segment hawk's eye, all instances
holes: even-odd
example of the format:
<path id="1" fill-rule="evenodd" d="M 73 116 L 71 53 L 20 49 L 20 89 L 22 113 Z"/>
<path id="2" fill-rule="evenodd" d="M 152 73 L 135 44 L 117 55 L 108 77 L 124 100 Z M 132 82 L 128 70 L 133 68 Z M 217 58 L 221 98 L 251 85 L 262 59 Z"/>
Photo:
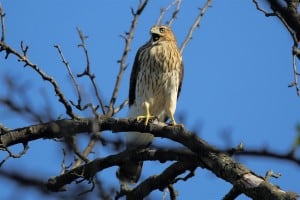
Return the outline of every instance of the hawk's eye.
<path id="1" fill-rule="evenodd" d="M 162 27 L 159 29 L 160 33 L 164 33 L 165 32 L 165 28 Z"/>

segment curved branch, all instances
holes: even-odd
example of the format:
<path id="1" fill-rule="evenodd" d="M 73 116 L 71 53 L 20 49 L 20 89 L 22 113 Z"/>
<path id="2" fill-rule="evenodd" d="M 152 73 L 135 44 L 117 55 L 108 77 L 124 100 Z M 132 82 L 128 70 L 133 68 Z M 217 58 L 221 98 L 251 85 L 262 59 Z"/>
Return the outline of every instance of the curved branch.
<path id="1" fill-rule="evenodd" d="M 9 131 L 3 135 L 0 135 L 0 143 L 5 146 L 10 146 L 17 143 L 22 143 L 41 138 L 49 138 L 62 137 L 66 134 L 70 135 L 83 132 L 88 132 L 110 130 L 114 132 L 123 132 L 130 131 L 151 133 L 156 137 L 160 137 L 167 138 L 182 144 L 195 153 L 205 168 L 211 171 L 217 176 L 229 182 L 245 194 L 254 199 L 265 199 L 266 197 L 269 199 L 297 199 L 291 196 L 292 194 L 284 191 L 268 182 L 262 177 L 256 174 L 246 167 L 207 143 L 196 135 L 189 131 L 181 127 L 175 126 L 171 126 L 155 121 L 147 126 L 145 126 L 143 122 L 138 122 L 134 119 L 117 119 L 106 117 L 99 117 L 98 121 L 94 119 L 66 120 L 59 120 L 48 123 L 27 127 Z M 77 175 L 81 175 L 83 173 L 91 173 L 90 176 L 94 175 L 94 173 L 82 171 L 82 167 L 80 171 L 75 171 Z M 113 165 L 120 161 L 114 162 L 110 161 L 110 165 Z M 102 162 L 99 161 L 100 166 Z"/>
<path id="2" fill-rule="evenodd" d="M 23 62 L 25 67 L 28 66 L 32 68 L 35 72 L 37 72 L 42 79 L 49 82 L 53 87 L 56 95 L 58 96 L 59 100 L 64 106 L 66 110 L 66 113 L 73 119 L 77 119 L 78 117 L 73 113 L 72 108 L 68 101 L 65 97 L 58 84 L 54 78 L 48 75 L 43 71 L 35 64 L 31 62 L 28 58 L 26 54 L 28 49 L 28 47 L 23 47 L 23 43 L 21 43 L 22 49 L 22 53 L 14 49 L 7 45 L 4 41 L 0 41 L 0 52 L 5 50 L 6 54 L 6 59 L 10 53 L 11 54 L 17 57 L 19 62 Z"/>
<path id="3" fill-rule="evenodd" d="M 80 178 L 85 178 L 83 179 L 89 180 L 93 178 L 96 173 L 105 169 L 112 166 L 119 165 L 129 160 L 159 160 L 160 162 L 164 162 L 172 160 L 188 161 L 191 163 L 196 163 L 196 155 L 190 151 L 184 150 L 185 151 L 179 150 L 170 150 L 162 149 L 158 150 L 152 149 L 142 149 L 138 151 L 129 150 L 122 152 L 118 154 L 108 156 L 104 158 L 99 158 L 92 161 L 88 163 L 73 169 L 59 176 L 54 177 L 49 179 L 46 185 L 49 190 L 54 191 L 59 191 L 64 190 L 65 185 L 69 184 L 74 181 Z"/>
<path id="4" fill-rule="evenodd" d="M 277 153 L 270 151 L 266 149 L 259 150 L 253 149 L 243 149 L 242 151 L 234 152 L 233 155 L 248 156 L 262 157 L 266 157 L 283 160 L 289 161 L 296 164 L 296 165 L 300 166 L 300 159 L 297 159 L 291 152 L 285 153 Z"/>
<path id="5" fill-rule="evenodd" d="M 143 182 L 127 194 L 126 196 L 128 200 L 142 199 L 147 196 L 151 192 L 157 189 L 162 190 L 167 187 L 175 181 L 176 177 L 188 170 L 193 171 L 197 166 L 197 164 L 192 162 L 175 162 L 175 163 L 171 165 L 166 169 L 159 175 L 155 175 L 150 177 Z"/>

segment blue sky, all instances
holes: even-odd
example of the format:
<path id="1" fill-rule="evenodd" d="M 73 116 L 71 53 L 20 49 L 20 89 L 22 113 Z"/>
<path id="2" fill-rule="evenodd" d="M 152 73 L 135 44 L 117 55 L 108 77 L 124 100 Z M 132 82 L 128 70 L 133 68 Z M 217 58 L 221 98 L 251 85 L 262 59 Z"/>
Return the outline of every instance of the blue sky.
<path id="1" fill-rule="evenodd" d="M 215 0 L 202 19 L 200 28 L 194 32 L 193 38 L 184 51 L 185 74 L 182 91 L 179 101 L 175 118 L 181 116 L 185 117 L 184 123 L 186 128 L 197 131 L 200 136 L 211 144 L 221 148 L 228 147 L 228 142 L 223 136 L 225 131 L 230 133 L 230 145 L 236 146 L 242 141 L 246 148 L 265 148 L 279 152 L 284 152 L 290 149 L 296 134 L 295 125 L 300 122 L 299 112 L 300 100 L 294 88 L 287 87 L 293 81 L 291 49 L 292 41 L 288 33 L 276 18 L 267 18 L 257 10 L 252 2 L 235 0 L 225 1 Z M 58 54 L 53 45 L 59 44 L 74 73 L 81 73 L 85 65 L 83 51 L 76 46 L 80 43 L 76 30 L 77 26 L 88 36 L 87 45 L 91 60 L 92 69 L 96 76 L 96 81 L 104 99 L 108 103 L 119 67 L 117 62 L 121 57 L 124 46 L 123 40 L 119 35 L 129 30 L 131 19 L 130 7 L 136 7 L 138 1 L 105 0 L 101 1 L 29 1 L 0 1 L 6 13 L 6 42 L 18 50 L 21 41 L 30 46 L 28 54 L 31 61 L 57 80 L 68 99 L 76 100 L 76 94 Z M 20 85 L 28 85 L 27 93 L 27 102 L 38 112 L 43 114 L 45 106 L 51 106 L 54 116 L 64 115 L 63 107 L 58 103 L 51 87 L 29 68 L 22 67 L 12 56 L 6 61 L 0 55 L 0 75 L 2 80 L 8 75 Z M 38 174 L 46 171 L 51 177 L 60 173 L 61 150 L 54 147 L 55 143 L 51 141 L 31 142 L 29 151 L 23 158 L 10 160 L 3 166 L 7 169 L 15 169 L 21 165 L 29 172 L 33 170 Z M 198 169 L 194 178 L 175 187 L 179 192 L 179 199 L 198 199 L 199 195 L 205 199 L 219 199 L 229 191 L 230 185 L 206 170 Z M 161 8 L 166 6 L 171 1 L 150 1 L 138 23 L 127 62 L 128 68 L 124 75 L 117 103 L 123 102 L 127 97 L 129 75 L 135 54 L 138 48 L 149 39 L 149 28 L 156 22 Z M 284 189 L 300 193 L 299 185 L 294 184 L 300 177 L 299 166 L 280 160 L 239 157 L 240 161 L 260 175 L 271 169 L 283 175 L 278 179 L 270 179 L 274 184 L 278 184 Z M 204 6 L 204 1 L 183 1 L 178 17 L 172 27 L 179 44 L 183 41 L 194 19 L 198 13 L 197 8 Z M 9 113 L 1 105 L 0 110 L 0 122 L 11 128 L 15 128 L 33 124 L 22 116 Z M 95 102 L 95 96 L 89 81 L 80 78 L 79 83 L 84 94 L 85 100 Z M 2 199 L 8 198 L 14 185 L 2 182 L 0 185 L 5 184 L 10 186 Z M 107 179 L 116 168 L 103 172 L 100 176 Z M 26 101 L 20 94 L 13 94 L 13 98 L 21 103 Z M 29 191 L 23 198 L 36 199 L 36 195 Z M 158 163 L 146 163 L 145 168 L 156 168 Z M 102 156 L 105 147 L 100 147 L 95 156 Z M 3 85 L 0 93 L 1 97 L 9 92 Z M 127 108 L 117 116 L 125 118 Z M 145 175 L 154 174 L 152 170 L 143 170 Z M 83 116 L 90 116 L 90 112 L 85 112 Z M 248 199 L 242 195 L 239 199 Z M 0 152 L 1 157 L 6 155 Z"/>

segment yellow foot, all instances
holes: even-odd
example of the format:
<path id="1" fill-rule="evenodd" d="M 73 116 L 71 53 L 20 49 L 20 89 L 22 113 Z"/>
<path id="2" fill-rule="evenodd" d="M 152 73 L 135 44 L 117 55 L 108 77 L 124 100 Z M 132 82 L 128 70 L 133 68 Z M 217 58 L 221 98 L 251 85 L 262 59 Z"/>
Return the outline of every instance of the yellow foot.
<path id="1" fill-rule="evenodd" d="M 171 115 L 170 119 L 171 117 L 171 126 L 175 126 L 179 127 L 184 128 L 184 125 L 182 124 L 177 124 L 175 120 L 173 115 Z"/>
<path id="2" fill-rule="evenodd" d="M 184 124 L 178 124 L 174 121 L 176 120 L 172 121 L 171 122 L 171 126 L 175 126 L 179 127 L 184 128 Z"/>
<path id="3" fill-rule="evenodd" d="M 140 122 L 144 120 L 145 120 L 145 125 L 147 126 L 149 122 L 150 119 L 154 119 L 152 120 L 156 119 L 156 117 L 151 115 L 145 115 L 147 116 L 140 115 L 142 116 L 137 116 L 136 118 L 138 122 Z"/>
<path id="4" fill-rule="evenodd" d="M 145 125 L 147 126 L 149 122 L 150 119 L 155 119 L 156 117 L 150 114 L 150 110 L 149 108 L 150 106 L 148 102 L 144 102 L 145 109 L 146 111 L 146 115 L 137 116 L 137 121 L 145 120 Z"/>

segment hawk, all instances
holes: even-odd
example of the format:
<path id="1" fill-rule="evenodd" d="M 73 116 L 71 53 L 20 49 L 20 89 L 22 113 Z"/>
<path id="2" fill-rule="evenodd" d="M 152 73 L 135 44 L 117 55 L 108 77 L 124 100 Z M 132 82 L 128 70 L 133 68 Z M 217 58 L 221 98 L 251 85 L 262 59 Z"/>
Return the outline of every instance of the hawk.
<path id="1" fill-rule="evenodd" d="M 150 30 L 151 39 L 141 47 L 140 47 L 136 54 L 130 78 L 129 95 L 129 112 L 128 117 L 134 117 L 138 120 L 145 119 L 145 125 L 148 125 L 149 119 L 154 117 L 163 122 L 170 120 L 171 125 L 177 125 L 174 116 L 177 102 L 181 89 L 183 74 L 183 66 L 182 57 L 177 45 L 176 39 L 170 27 L 162 25 L 155 25 Z M 136 183 L 141 175 L 142 162 L 130 161 L 130 162 L 122 164 L 117 172 L 117 176 L 121 182 L 130 183 Z M 143 148 L 149 146 L 153 139 L 153 135 L 148 133 L 128 132 L 126 135 L 126 141 L 127 149 Z"/>

